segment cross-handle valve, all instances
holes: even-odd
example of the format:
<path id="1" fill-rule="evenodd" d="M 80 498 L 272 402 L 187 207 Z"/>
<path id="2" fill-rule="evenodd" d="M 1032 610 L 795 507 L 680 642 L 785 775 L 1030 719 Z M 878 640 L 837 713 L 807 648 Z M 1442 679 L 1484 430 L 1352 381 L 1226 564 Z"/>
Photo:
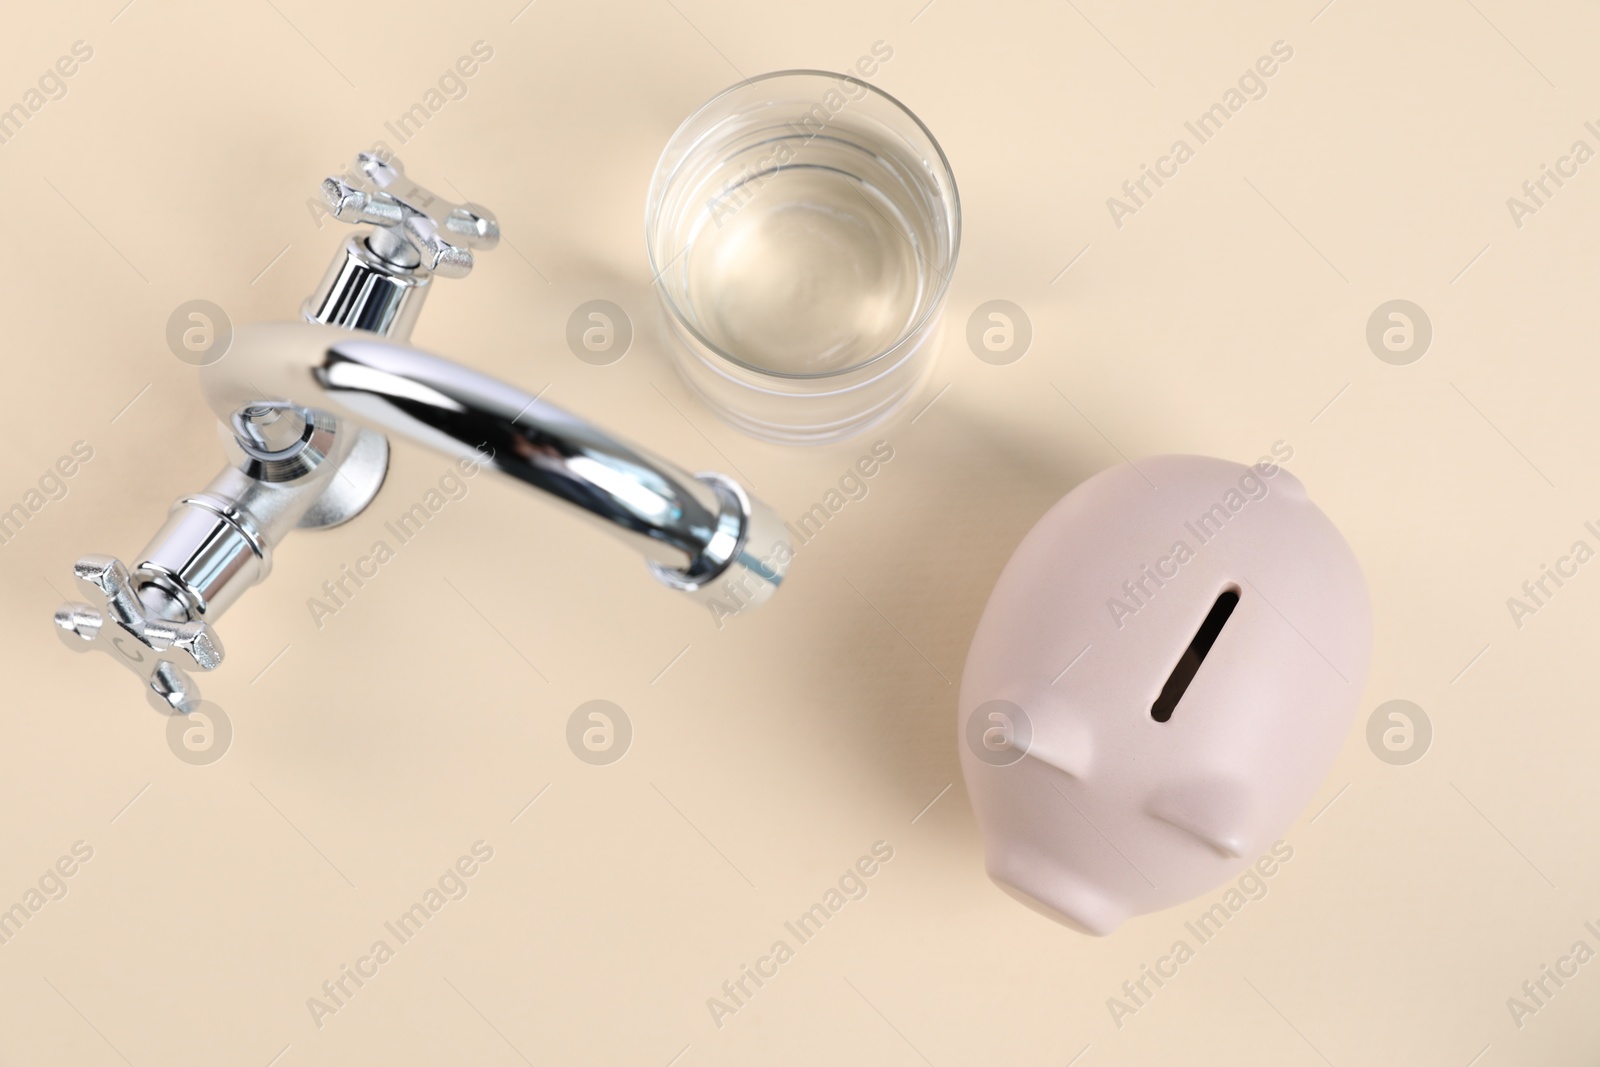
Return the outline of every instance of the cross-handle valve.
<path id="1" fill-rule="evenodd" d="M 58 636 L 73 651 L 102 650 L 142 678 L 149 704 L 165 714 L 188 714 L 200 706 L 200 691 L 189 672 L 208 672 L 222 664 L 223 649 L 213 624 L 242 594 L 270 574 L 273 547 L 294 528 L 331 528 L 357 515 L 380 489 L 388 466 L 388 444 L 382 435 L 288 403 L 267 401 L 243 407 L 232 417 L 227 446 L 231 462 L 203 491 L 180 498 L 132 568 L 112 556 L 92 555 L 78 559 L 73 572 L 88 601 L 63 604 L 54 615 Z"/>
<path id="2" fill-rule="evenodd" d="M 396 266 L 456 278 L 466 277 L 474 264 L 472 249 L 490 250 L 497 245 L 500 236 L 498 224 L 492 213 L 477 204 L 454 204 L 407 178 L 400 160 L 391 156 L 386 162 L 375 153 L 363 152 L 356 157 L 354 173 L 327 177 L 322 184 L 322 193 L 336 219 L 356 224 L 369 224 L 377 228 L 367 239 L 373 250 Z"/>
<path id="3" fill-rule="evenodd" d="M 101 649 L 142 678 L 147 686 L 147 698 L 159 711 L 190 713 L 198 704 L 198 690 L 188 676 L 187 670 L 210 671 L 222 662 L 224 651 L 212 627 L 206 621 L 175 621 L 162 615 L 174 604 L 157 585 L 147 584 L 137 591 L 130 570 L 115 557 L 92 555 L 78 560 L 73 570 L 81 589 L 97 603 L 67 603 L 56 611 L 55 622 L 63 642 L 75 650 Z"/>
<path id="4" fill-rule="evenodd" d="M 372 228 L 349 236 L 322 283 L 302 310 L 308 321 L 376 332 L 399 342 L 408 338 L 432 277 L 463 278 L 474 268 L 474 251 L 494 249 L 501 234 L 493 212 L 475 203 L 456 204 L 409 179 L 399 158 L 364 151 L 356 156 L 354 167 L 347 173 L 325 178 L 321 191 L 334 219 Z"/>

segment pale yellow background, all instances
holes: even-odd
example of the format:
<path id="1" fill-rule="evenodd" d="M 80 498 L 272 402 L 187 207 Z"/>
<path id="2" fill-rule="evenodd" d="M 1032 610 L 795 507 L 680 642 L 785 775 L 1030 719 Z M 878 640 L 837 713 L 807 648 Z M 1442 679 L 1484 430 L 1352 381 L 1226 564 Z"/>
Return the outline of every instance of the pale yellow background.
<path id="1" fill-rule="evenodd" d="M 1600 1050 L 1600 963 L 1591 963 L 1519 1031 L 1505 1001 L 1600 919 L 1593 651 L 1600 565 L 1590 565 L 1518 631 L 1504 602 L 1599 518 L 1593 344 L 1600 163 L 1591 163 L 1519 230 L 1504 202 L 1600 118 L 1599 16 L 1588 4 L 1450 0 L 1211 4 L 767 3 L 682 0 L 326 4 L 300 0 L 75 0 L 8 7 L 0 37 L 0 103 L 9 104 L 78 39 L 95 57 L 0 153 L 6 232 L 0 502 L 9 507 L 77 439 L 92 443 L 95 459 L 0 554 L 8 710 L 0 761 L 0 906 L 9 905 L 80 838 L 95 856 L 0 954 L 0 1061 L 63 1064 L 1041 1064 L 1588 1064 Z M 399 444 L 385 491 L 356 523 L 283 543 L 272 576 L 220 622 L 229 659 L 204 685 L 234 721 L 233 748 L 212 767 L 180 763 L 126 671 L 59 647 L 49 621 L 80 553 L 136 554 L 176 496 L 201 488 L 223 461 L 212 417 L 162 335 L 176 305 L 203 296 L 241 321 L 293 317 L 346 231 L 307 210 L 320 178 L 369 145 L 479 39 L 495 56 L 400 154 L 417 179 L 496 209 L 508 239 L 465 281 L 439 285 L 415 341 L 585 413 L 693 469 L 735 470 L 790 519 L 813 505 L 873 439 L 800 452 L 744 440 L 687 397 L 664 358 L 640 230 L 655 155 L 684 115 L 738 76 L 794 66 L 847 66 L 882 39 L 895 53 L 876 78 L 937 132 L 959 179 L 966 221 L 931 409 L 884 429 L 896 457 L 800 557 L 778 601 L 727 628 L 651 581 L 637 557 L 542 501 L 484 476 L 319 632 L 305 601 L 445 471 L 445 460 Z M 1370 682 L 1337 764 L 1290 835 L 1295 859 L 1138 1014 L 1115 1027 L 1105 1000 L 1168 948 L 1199 905 L 1138 919 L 1098 942 L 1048 924 L 989 885 L 955 753 L 954 687 L 986 593 L 1017 540 L 1051 502 L 1122 455 L 1191 451 L 1250 461 L 1276 442 L 1361 557 L 1373 595 L 1377 643 Z M 854 902 L 720 1030 L 704 1003 L 878 839 L 896 853 Z M 336 1015 L 314 1027 L 305 1002 L 480 838 L 495 859 Z M 1104 203 L 1279 39 L 1295 57 L 1144 209 L 1115 228 Z M 632 352 L 606 369 L 579 363 L 562 341 L 568 314 L 594 297 L 621 303 L 638 327 Z M 593 697 L 624 706 L 636 730 L 631 752 L 609 768 L 580 764 L 563 740 L 568 714 Z M 1433 748 L 1414 766 L 1385 766 L 1364 741 L 1369 712 L 1393 697 L 1416 701 L 1434 722 Z M 973 308 L 996 297 L 1020 304 L 1034 325 L 1032 350 L 1010 367 L 980 363 L 962 337 Z M 1366 348 L 1368 314 L 1393 297 L 1420 303 L 1436 333 L 1423 360 L 1390 367 Z"/>

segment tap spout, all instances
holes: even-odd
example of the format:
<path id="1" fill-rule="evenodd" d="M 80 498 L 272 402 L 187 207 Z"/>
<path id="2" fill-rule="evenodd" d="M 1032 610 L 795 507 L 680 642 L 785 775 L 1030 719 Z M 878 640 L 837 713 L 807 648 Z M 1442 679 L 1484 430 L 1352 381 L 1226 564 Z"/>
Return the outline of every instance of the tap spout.
<path id="1" fill-rule="evenodd" d="M 714 472 L 691 475 L 518 388 L 445 359 L 357 332 L 302 321 L 239 326 L 225 357 L 201 370 L 201 382 L 207 401 L 224 424 L 236 424 L 235 415 L 265 402 L 284 402 L 428 446 L 452 458 L 466 458 L 566 504 L 638 549 L 659 582 L 705 599 L 719 619 L 718 604 L 729 614 L 768 599 L 784 578 L 794 549 L 782 520 L 733 480 Z"/>

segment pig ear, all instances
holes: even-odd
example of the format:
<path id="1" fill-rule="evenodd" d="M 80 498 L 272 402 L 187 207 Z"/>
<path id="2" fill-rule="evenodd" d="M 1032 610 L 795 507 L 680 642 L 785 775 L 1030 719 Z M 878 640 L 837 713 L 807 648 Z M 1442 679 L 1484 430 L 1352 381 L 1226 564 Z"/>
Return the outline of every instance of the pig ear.
<path id="1" fill-rule="evenodd" d="M 1150 816 L 1186 832 L 1223 856 L 1236 859 L 1244 857 L 1249 848 L 1253 813 L 1248 791 L 1230 779 L 1211 777 L 1190 779 L 1158 789 L 1151 797 L 1144 810 Z"/>
<path id="2" fill-rule="evenodd" d="M 1093 757 L 1093 735 L 1090 725 L 1082 715 L 1067 712 L 1043 722 L 1036 720 L 1032 723 L 1032 736 L 1028 748 L 1028 755 L 1074 778 L 1084 778 L 1088 773 Z"/>

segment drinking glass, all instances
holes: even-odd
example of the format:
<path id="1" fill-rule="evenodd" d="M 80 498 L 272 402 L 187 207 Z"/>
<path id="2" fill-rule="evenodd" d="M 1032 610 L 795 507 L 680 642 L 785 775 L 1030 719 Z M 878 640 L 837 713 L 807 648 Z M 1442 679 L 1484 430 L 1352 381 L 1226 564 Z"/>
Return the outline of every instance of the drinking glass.
<path id="1" fill-rule="evenodd" d="M 651 267 L 670 333 L 674 362 L 691 391 L 731 424 L 752 436 L 781 443 L 826 443 L 850 437 L 886 419 L 914 396 L 934 366 L 940 317 L 959 248 L 960 200 L 948 161 L 929 129 L 898 100 L 856 77 L 822 71 L 796 70 L 761 75 L 721 92 L 689 117 L 670 139 L 656 168 L 647 200 L 646 233 Z"/>

